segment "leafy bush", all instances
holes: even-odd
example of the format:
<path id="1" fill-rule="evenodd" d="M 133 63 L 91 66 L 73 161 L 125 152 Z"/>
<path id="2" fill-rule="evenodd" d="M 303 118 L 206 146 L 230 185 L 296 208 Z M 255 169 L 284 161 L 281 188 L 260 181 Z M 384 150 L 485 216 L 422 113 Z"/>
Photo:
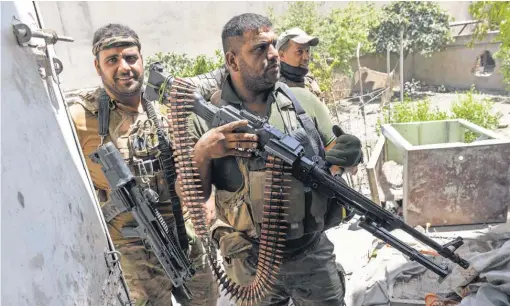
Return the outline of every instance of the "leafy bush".
<path id="1" fill-rule="evenodd" d="M 359 42 L 361 44 L 360 55 L 375 52 L 375 46 L 368 38 L 370 29 L 374 27 L 378 24 L 378 11 L 376 11 L 374 4 L 369 3 L 361 5 L 358 3 L 350 3 L 346 8 L 331 10 L 327 16 L 322 20 L 317 34 L 320 38 L 321 42 L 318 46 L 318 52 L 324 57 L 332 60 L 330 64 L 331 67 L 343 73 L 348 75 L 352 74 L 351 67 L 351 60 L 356 57 L 356 51 Z"/>
<path id="2" fill-rule="evenodd" d="M 442 120 L 448 119 L 448 115 L 445 111 L 440 111 L 438 107 L 433 107 L 429 99 L 428 98 L 415 102 L 413 102 L 406 94 L 404 101 L 401 103 L 396 103 L 392 105 L 391 112 L 384 111 L 383 116 L 383 123 L 378 119 L 376 126 L 377 135 L 380 135 L 381 128 L 382 124 L 395 123 L 427 121 Z"/>
<path id="3" fill-rule="evenodd" d="M 449 24 L 450 19 L 448 13 L 440 8 L 437 3 L 425 1 L 395 1 L 382 7 L 382 11 L 380 23 L 371 29 L 370 35 L 370 39 L 374 41 L 378 53 L 385 53 L 388 48 L 393 52 L 400 52 L 400 44 L 401 30 L 403 30 L 404 46 L 404 53 L 406 57 L 411 51 L 426 56 L 438 51 L 445 45 L 452 41 Z"/>
<path id="4" fill-rule="evenodd" d="M 464 119 L 486 129 L 492 130 L 498 127 L 501 114 L 493 112 L 493 102 L 487 97 L 478 99 L 474 96 L 479 93 L 472 86 L 470 90 L 464 94 L 457 94 L 457 100 L 451 106 L 449 112 L 440 111 L 438 107 L 432 107 L 430 100 L 428 99 L 421 100 L 413 103 L 409 98 L 404 99 L 404 103 L 396 103 L 392 105 L 391 113 L 385 112 L 383 115 L 383 123 L 379 120 L 377 121 L 376 130 L 379 136 L 382 124 L 441 120 L 452 119 Z M 471 142 L 475 140 L 477 136 L 474 132 L 467 131 L 465 135 L 466 142 Z"/>
<path id="5" fill-rule="evenodd" d="M 499 113 L 494 114 L 492 110 L 494 104 L 487 96 L 479 100 L 474 97 L 477 92 L 472 85 L 470 90 L 466 94 L 458 95 L 456 100 L 452 105 L 450 110 L 451 112 L 451 118 L 465 119 L 477 125 L 490 130 L 498 127 L 501 114 Z M 467 142 L 470 142 L 476 139 L 476 135 L 472 132 L 467 132 L 465 136 Z"/>
<path id="6" fill-rule="evenodd" d="M 224 65 L 224 59 L 222 51 L 216 49 L 214 58 L 202 54 L 195 57 L 191 57 L 186 54 L 181 54 L 173 52 L 165 53 L 159 52 L 146 58 L 145 63 L 145 77 L 144 82 L 147 82 L 150 66 L 155 62 L 160 62 L 171 75 L 182 77 L 191 77 L 214 70 Z M 162 114 L 166 114 L 168 110 L 165 105 L 159 105 L 160 111 Z"/>
<path id="7" fill-rule="evenodd" d="M 222 51 L 216 49 L 214 58 L 202 54 L 195 57 L 191 57 L 186 54 L 181 54 L 173 52 L 165 53 L 159 52 L 146 58 L 145 68 L 146 80 L 148 76 L 148 70 L 153 62 L 159 62 L 163 64 L 164 67 L 170 74 L 181 77 L 190 77 L 214 70 L 224 65 L 224 59 Z"/>
<path id="8" fill-rule="evenodd" d="M 279 34 L 293 27 L 298 27 L 300 28 L 310 35 L 319 35 L 318 31 L 320 27 L 322 16 L 319 12 L 319 8 L 323 6 L 324 2 L 302 1 L 297 1 L 290 4 L 284 14 L 280 16 L 277 16 L 274 11 L 273 7 L 269 7 L 266 14 L 273 24 L 274 31 Z"/>

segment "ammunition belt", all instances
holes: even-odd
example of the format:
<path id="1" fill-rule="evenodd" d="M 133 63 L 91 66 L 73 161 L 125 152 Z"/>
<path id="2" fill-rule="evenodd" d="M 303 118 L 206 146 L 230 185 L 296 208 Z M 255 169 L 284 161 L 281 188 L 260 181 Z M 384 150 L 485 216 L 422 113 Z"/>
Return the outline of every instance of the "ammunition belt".
<path id="1" fill-rule="evenodd" d="M 189 211 L 195 231 L 202 241 L 215 277 L 231 299 L 252 304 L 257 302 L 264 297 L 274 282 L 280 266 L 288 224 L 285 217 L 289 202 L 289 194 L 285 192 L 289 188 L 290 167 L 284 165 L 283 160 L 270 156 L 266 161 L 266 181 L 263 211 L 263 220 L 259 242 L 257 269 L 254 280 L 248 285 L 240 285 L 235 283 L 225 272 L 218 261 L 216 255 L 216 246 L 210 237 L 205 218 L 206 212 L 203 204 L 205 200 L 200 193 L 202 189 L 200 177 L 192 157 L 194 153 L 194 144 L 190 137 L 187 121 L 192 112 L 193 104 L 193 93 L 196 89 L 193 85 L 177 77 L 166 91 L 171 95 L 168 116 L 171 128 L 171 136 L 174 147 L 174 155 L 178 171 L 183 200 Z"/>

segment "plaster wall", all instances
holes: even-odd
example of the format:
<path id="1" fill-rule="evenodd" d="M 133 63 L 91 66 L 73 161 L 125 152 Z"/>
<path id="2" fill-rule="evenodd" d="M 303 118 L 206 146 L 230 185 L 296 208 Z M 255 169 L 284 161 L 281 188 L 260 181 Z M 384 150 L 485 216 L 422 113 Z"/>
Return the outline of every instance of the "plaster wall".
<path id="1" fill-rule="evenodd" d="M 2 74 L 1 99 L 2 142 L 1 155 L 1 244 L 2 288 L 1 305 L 37 306 L 58 305 L 106 305 L 106 293 L 110 287 L 114 293 L 119 279 L 111 279 L 111 283 L 107 284 L 109 272 L 104 255 L 112 245 L 89 178 L 59 87 L 51 77 L 41 78 L 47 57 L 45 52 L 28 46 L 20 47 L 13 32 L 13 24 L 23 23 L 36 30 L 42 21 L 31 1 L 1 2 L 1 52 Z M 34 38 L 29 43 L 45 48 L 45 40 Z M 46 48 L 50 55 L 55 53 L 50 44 Z"/>
<path id="2" fill-rule="evenodd" d="M 427 83 L 437 85 L 441 84 L 459 88 L 468 89 L 473 83 L 478 89 L 495 90 L 503 90 L 506 86 L 500 69 L 501 65 L 501 60 L 495 57 L 496 67 L 494 71 L 490 76 L 477 76 L 471 71 L 475 65 L 477 57 L 487 49 L 493 55 L 499 48 L 500 43 L 493 41 L 496 35 L 494 34 L 488 36 L 483 42 L 476 43 L 472 48 L 465 46 L 471 39 L 471 35 L 461 36 L 457 37 L 454 43 L 450 45 L 443 51 L 434 54 L 430 57 L 426 57 L 416 54 L 412 56 L 411 70 L 411 74 L 414 78 Z"/>
<path id="3" fill-rule="evenodd" d="M 221 31 L 224 24 L 235 15 L 248 12 L 266 14 L 269 7 L 273 7 L 276 14 L 284 13 L 290 1 L 233 1 L 229 2 L 215 1 L 108 1 L 101 2 L 90 1 L 45 1 L 38 3 L 45 18 L 47 27 L 74 38 L 76 42 L 64 44 L 58 43 L 55 47 L 64 66 L 62 75 L 63 89 L 67 91 L 101 84 L 93 65 L 93 56 L 91 52 L 93 35 L 96 29 L 108 23 L 120 23 L 128 25 L 138 33 L 142 42 L 142 52 L 146 57 L 158 52 L 171 52 L 186 53 L 192 56 L 200 54 L 214 55 L 214 51 L 221 48 Z M 437 3 L 456 20 L 466 20 L 470 18 L 467 8 L 470 2 L 446 1 Z M 326 13 L 335 8 L 345 7 L 349 2 L 340 2 L 326 1 L 320 11 Z M 386 71 L 386 61 L 384 55 L 381 61 L 383 70 L 378 71 Z M 389 2 L 388 1 L 375 2 L 377 8 Z"/>

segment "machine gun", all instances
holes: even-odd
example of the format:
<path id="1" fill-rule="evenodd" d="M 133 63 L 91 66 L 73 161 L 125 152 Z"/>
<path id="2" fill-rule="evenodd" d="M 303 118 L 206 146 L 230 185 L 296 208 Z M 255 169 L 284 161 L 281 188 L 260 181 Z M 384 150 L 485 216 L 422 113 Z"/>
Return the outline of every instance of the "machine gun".
<path id="1" fill-rule="evenodd" d="M 170 224 L 171 231 L 159 212 L 152 206 L 158 202 L 158 197 L 157 193 L 150 189 L 137 185 L 135 178 L 118 151 L 111 141 L 100 147 L 90 155 L 92 161 L 102 166 L 102 170 L 112 190 L 111 195 L 111 200 L 119 207 L 124 207 L 132 214 L 138 225 L 135 230 L 140 237 L 149 244 L 175 288 L 183 293 L 186 298 L 190 299 L 192 295 L 185 283 L 193 276 L 195 272 L 188 257 L 181 248 L 176 237 L 175 224 Z"/>
<path id="2" fill-rule="evenodd" d="M 444 279 L 450 272 L 449 266 L 440 266 L 416 250 L 392 235 L 390 231 L 400 229 L 435 250 L 439 255 L 450 260 L 465 269 L 469 268 L 469 263 L 454 252 L 463 244 L 463 239 L 459 237 L 443 245 L 436 242 L 407 224 L 399 217 L 387 211 L 353 189 L 332 176 L 325 168 L 325 161 L 317 156 L 305 156 L 304 149 L 299 141 L 268 124 L 267 120 L 254 115 L 244 110 L 240 110 L 230 105 L 219 107 L 207 102 L 196 92 L 180 86 L 174 86 L 180 95 L 194 99 L 193 112 L 204 120 L 212 127 L 216 127 L 240 120 L 248 120 L 248 126 L 240 128 L 236 132 L 257 134 L 259 139 L 259 147 L 252 152 L 257 156 L 270 160 L 275 157 L 284 161 L 292 167 L 292 176 L 318 192 L 327 196 L 339 205 L 343 205 L 361 216 L 359 226 L 390 245 L 404 254 L 411 260 L 418 262 Z M 143 97 L 149 100 L 160 100 L 169 98 L 169 90 L 175 79 L 163 71 L 163 67 L 158 63 L 154 63 L 150 69 L 148 85 Z"/>

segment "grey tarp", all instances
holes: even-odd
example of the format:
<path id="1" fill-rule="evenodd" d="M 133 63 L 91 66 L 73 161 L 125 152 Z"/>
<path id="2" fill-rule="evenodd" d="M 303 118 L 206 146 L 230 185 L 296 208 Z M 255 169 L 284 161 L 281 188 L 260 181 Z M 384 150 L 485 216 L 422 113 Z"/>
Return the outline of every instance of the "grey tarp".
<path id="1" fill-rule="evenodd" d="M 472 281 L 467 287 L 472 292 L 463 299 L 461 306 L 510 306 L 510 241 L 503 242 L 509 238 L 507 234 L 492 240 L 500 243 L 486 243 L 488 246 L 480 247 L 476 242 L 484 244 L 483 238 L 466 242 L 464 248 L 469 251 L 463 253 L 463 257 L 469 260 L 472 266 L 476 271 L 454 267 L 450 276 L 440 283 L 436 275 L 429 271 L 419 264 L 409 261 L 396 250 L 388 248 L 379 250 L 377 258 L 367 266 L 347 290 L 346 302 L 348 306 L 389 306 L 391 297 L 406 299 L 423 300 L 426 293 L 437 293 L 441 295 L 447 295 L 468 282 Z M 436 256 L 433 261 L 444 264 L 448 262 Z M 481 281 L 474 281 L 472 275 L 480 273 Z"/>
<path id="2" fill-rule="evenodd" d="M 478 276 L 479 280 L 473 281 L 470 276 L 466 279 L 462 279 L 463 273 L 459 269 L 453 270 L 452 277 L 457 277 L 459 281 L 458 285 L 465 285 L 466 282 L 472 281 L 465 287 L 468 291 L 468 295 L 462 299 L 460 306 L 477 306 L 484 305 L 510 306 L 510 241 L 507 241 L 499 248 L 489 252 L 475 254 L 469 258 L 471 265 L 475 271 L 479 272 Z"/>

